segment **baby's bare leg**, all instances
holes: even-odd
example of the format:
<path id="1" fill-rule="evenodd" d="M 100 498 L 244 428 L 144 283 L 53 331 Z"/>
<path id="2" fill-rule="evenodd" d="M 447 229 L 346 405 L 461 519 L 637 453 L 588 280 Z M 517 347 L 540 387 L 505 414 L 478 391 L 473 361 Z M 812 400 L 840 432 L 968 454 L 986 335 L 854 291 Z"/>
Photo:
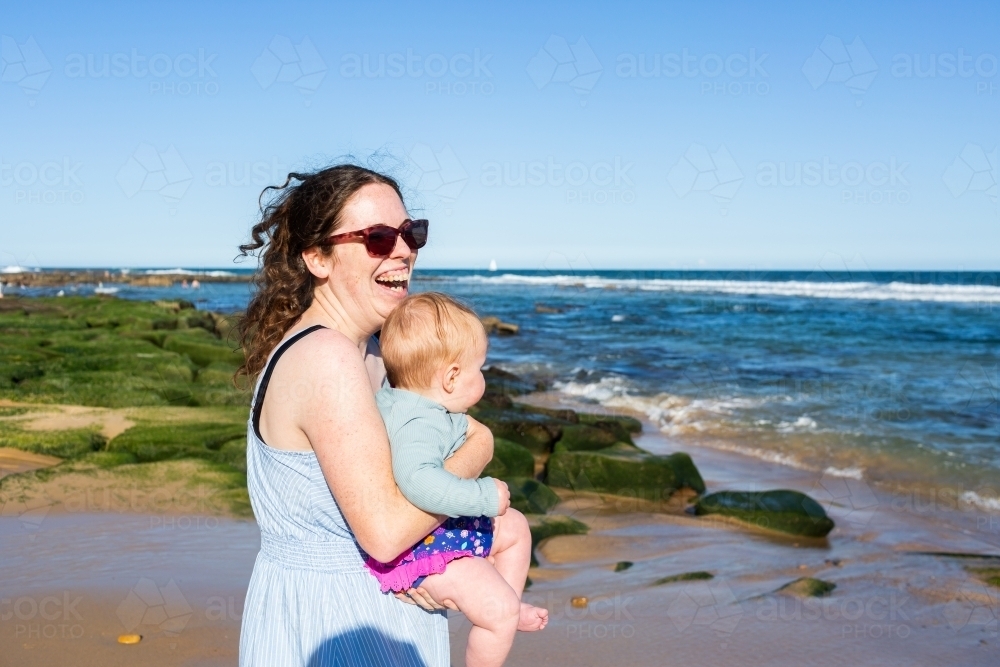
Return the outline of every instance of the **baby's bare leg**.
<path id="1" fill-rule="evenodd" d="M 504 515 L 495 518 L 495 537 L 491 553 L 496 569 L 520 598 L 522 594 L 530 564 L 531 550 L 531 538 L 529 525 L 523 514 L 513 509 L 508 509 Z M 549 610 L 522 603 L 518 628 L 522 631 L 534 631 L 543 629 L 547 623 Z"/>
<path id="2" fill-rule="evenodd" d="M 473 625 L 467 645 L 466 658 L 466 667 L 498 667 L 502 665 L 511 648 L 518 625 L 520 614 L 520 604 L 517 594 L 500 575 L 496 568 L 483 558 L 465 557 L 450 561 L 445 572 L 428 576 L 421 585 L 437 601 L 451 600 L 466 616 Z"/>

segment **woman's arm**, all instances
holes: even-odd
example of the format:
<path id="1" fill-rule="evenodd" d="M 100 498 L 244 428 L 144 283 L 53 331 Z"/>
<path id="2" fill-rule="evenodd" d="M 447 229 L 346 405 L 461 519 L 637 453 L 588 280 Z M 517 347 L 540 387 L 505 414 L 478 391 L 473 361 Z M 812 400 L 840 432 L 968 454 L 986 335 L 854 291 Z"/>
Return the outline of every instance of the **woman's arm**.
<path id="1" fill-rule="evenodd" d="M 474 479 L 478 477 L 493 458 L 494 439 L 491 430 L 470 416 L 468 416 L 469 427 L 466 442 L 460 447 L 456 453 L 445 461 L 444 466 L 445 470 L 459 477 L 467 479 Z"/>
<path id="2" fill-rule="evenodd" d="M 320 331 L 299 342 L 282 361 L 294 367 L 286 369 L 301 380 L 295 392 L 305 399 L 290 402 L 297 425 L 304 432 L 316 454 L 326 480 L 338 504 L 361 547 L 376 560 L 388 563 L 438 526 L 444 518 L 423 512 L 411 504 L 400 492 L 393 478 L 388 438 L 375 402 L 368 373 L 356 346 L 341 334 L 331 331 Z"/>

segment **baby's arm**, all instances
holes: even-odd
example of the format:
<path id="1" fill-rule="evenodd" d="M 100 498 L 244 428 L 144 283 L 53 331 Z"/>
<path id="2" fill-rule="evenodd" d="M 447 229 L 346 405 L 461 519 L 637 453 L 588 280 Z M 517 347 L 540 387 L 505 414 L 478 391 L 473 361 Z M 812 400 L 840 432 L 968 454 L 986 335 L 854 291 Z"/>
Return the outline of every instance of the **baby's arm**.
<path id="1" fill-rule="evenodd" d="M 446 471 L 444 467 L 443 443 L 451 444 L 451 436 L 444 421 L 428 419 L 415 419 L 391 435 L 393 473 L 398 486 L 405 497 L 417 507 L 427 512 L 452 516 L 496 516 L 506 509 L 506 498 L 501 499 L 501 491 L 506 492 L 505 485 L 491 478 L 463 479 Z"/>

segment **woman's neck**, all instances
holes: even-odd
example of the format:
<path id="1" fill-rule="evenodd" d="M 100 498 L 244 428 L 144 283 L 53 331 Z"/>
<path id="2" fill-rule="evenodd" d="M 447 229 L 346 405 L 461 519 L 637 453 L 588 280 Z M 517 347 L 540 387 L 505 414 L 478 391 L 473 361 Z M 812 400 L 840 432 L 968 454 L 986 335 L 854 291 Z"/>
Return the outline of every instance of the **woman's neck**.
<path id="1" fill-rule="evenodd" d="M 369 339 L 376 331 L 368 331 L 366 327 L 360 326 L 351 318 L 346 310 L 337 299 L 322 289 L 315 289 L 312 302 L 300 319 L 298 324 L 308 326 L 319 324 L 336 330 L 358 345 L 360 351 L 364 355 Z"/>

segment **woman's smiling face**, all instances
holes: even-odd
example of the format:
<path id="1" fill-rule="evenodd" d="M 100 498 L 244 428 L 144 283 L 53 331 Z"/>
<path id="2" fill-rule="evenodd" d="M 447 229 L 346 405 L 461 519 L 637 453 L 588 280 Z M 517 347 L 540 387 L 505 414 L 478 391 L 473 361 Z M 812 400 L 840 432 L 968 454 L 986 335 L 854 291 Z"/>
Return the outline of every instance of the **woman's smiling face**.
<path id="1" fill-rule="evenodd" d="M 375 331 L 380 328 L 385 319 L 408 294 L 409 281 L 417 255 L 403 240 L 401 236 L 397 236 L 396 244 L 388 257 L 371 257 L 362 241 L 334 245 L 329 285 L 340 303 L 349 313 L 357 325 Z M 370 184 L 362 187 L 347 201 L 341 212 L 342 223 L 334 233 L 338 234 L 361 230 L 378 224 L 399 228 L 408 218 L 408 214 L 399 196 L 392 187 L 382 184 Z"/>

